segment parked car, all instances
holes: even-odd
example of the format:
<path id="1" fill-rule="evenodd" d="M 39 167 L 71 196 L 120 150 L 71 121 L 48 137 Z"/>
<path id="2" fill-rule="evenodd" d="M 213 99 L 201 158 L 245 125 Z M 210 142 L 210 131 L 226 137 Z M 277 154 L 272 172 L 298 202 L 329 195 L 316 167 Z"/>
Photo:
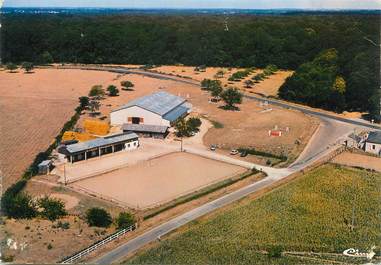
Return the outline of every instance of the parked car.
<path id="1" fill-rule="evenodd" d="M 215 151 L 217 147 L 216 145 L 212 144 L 210 147 L 211 152 L 212 151 Z"/>
<path id="2" fill-rule="evenodd" d="M 230 155 L 236 155 L 240 152 L 238 150 L 234 149 L 232 151 L 231 149 Z"/>
<path id="3" fill-rule="evenodd" d="M 246 157 L 248 154 L 248 152 L 244 150 L 245 151 L 240 152 L 240 157 Z"/>

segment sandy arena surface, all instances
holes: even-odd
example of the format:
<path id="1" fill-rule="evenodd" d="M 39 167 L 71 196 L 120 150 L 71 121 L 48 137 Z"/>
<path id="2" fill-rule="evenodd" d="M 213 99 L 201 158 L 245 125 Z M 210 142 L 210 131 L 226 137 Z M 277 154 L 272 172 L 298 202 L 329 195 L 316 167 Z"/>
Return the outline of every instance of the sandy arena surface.
<path id="1" fill-rule="evenodd" d="M 87 94 L 92 85 L 100 83 L 103 84 L 114 79 L 116 75 L 108 72 L 83 71 L 79 70 L 64 70 L 36 69 L 34 73 L 30 74 L 24 74 L 22 70 L 17 73 L 9 73 L 5 71 L 0 71 L 0 106 L 1 110 L 0 121 L 1 126 L 0 135 L 0 158 L 1 170 L 5 177 L 2 184 L 5 188 L 20 178 L 25 169 L 30 165 L 36 155 L 40 152 L 45 150 L 50 145 L 65 123 L 74 114 L 74 110 L 78 103 L 78 97 Z"/>
<path id="2" fill-rule="evenodd" d="M 381 172 L 381 158 L 370 156 L 365 155 L 346 152 L 345 152 L 334 158 L 333 162 L 336 163 L 348 166 L 365 168 L 366 169 L 370 169 L 375 170 Z"/>
<path id="3" fill-rule="evenodd" d="M 162 204 L 180 196 L 197 190 L 205 186 L 232 176 L 245 172 L 244 168 L 220 162 L 185 153 L 173 153 L 149 161 L 101 175 L 76 182 L 73 185 L 91 192 L 115 199 L 128 205 L 135 208 L 146 208 Z"/>

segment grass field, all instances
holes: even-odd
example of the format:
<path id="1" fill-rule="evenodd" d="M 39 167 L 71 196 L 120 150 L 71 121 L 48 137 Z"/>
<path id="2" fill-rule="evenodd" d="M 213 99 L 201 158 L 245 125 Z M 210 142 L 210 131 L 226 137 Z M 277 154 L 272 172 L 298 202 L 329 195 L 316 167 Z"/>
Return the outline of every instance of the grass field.
<path id="1" fill-rule="evenodd" d="M 341 252 L 345 249 L 352 247 L 362 250 L 366 250 L 380 241 L 381 233 L 380 229 L 381 221 L 379 217 L 380 211 L 380 196 L 381 174 L 368 172 L 363 170 L 342 167 L 329 164 L 314 170 L 303 177 L 256 200 L 247 199 L 235 205 L 194 222 L 158 245 L 128 261 L 128 263 L 151 264 L 248 264 L 252 263 L 283 264 L 313 263 L 288 257 L 277 259 L 270 259 L 256 251 L 267 250 L 272 246 L 279 245 L 286 251 Z M 350 228 L 353 198 L 356 199 L 354 231 Z"/>

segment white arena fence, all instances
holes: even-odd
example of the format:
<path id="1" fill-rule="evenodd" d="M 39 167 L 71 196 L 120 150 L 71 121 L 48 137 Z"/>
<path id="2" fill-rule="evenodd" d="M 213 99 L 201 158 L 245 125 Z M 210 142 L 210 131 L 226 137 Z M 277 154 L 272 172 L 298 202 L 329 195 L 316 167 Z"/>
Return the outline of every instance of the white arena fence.
<path id="1" fill-rule="evenodd" d="M 71 264 L 81 259 L 85 256 L 91 253 L 106 244 L 122 236 L 127 233 L 132 231 L 136 229 L 137 225 L 138 224 L 135 224 L 129 227 L 118 231 L 97 242 L 75 254 L 71 256 L 65 258 L 59 262 L 57 263 L 64 264 Z"/>

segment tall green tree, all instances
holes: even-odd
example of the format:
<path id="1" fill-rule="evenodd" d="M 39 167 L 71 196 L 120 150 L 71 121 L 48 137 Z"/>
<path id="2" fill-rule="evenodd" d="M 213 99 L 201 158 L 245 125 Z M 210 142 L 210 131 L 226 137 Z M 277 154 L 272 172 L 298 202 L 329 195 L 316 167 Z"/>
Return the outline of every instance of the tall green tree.
<path id="1" fill-rule="evenodd" d="M 239 104 L 241 104 L 243 95 L 242 94 L 237 88 L 228 88 L 221 93 L 221 97 L 225 102 L 226 103 L 225 108 L 231 110 L 239 110 L 239 108 L 234 105 Z"/>

